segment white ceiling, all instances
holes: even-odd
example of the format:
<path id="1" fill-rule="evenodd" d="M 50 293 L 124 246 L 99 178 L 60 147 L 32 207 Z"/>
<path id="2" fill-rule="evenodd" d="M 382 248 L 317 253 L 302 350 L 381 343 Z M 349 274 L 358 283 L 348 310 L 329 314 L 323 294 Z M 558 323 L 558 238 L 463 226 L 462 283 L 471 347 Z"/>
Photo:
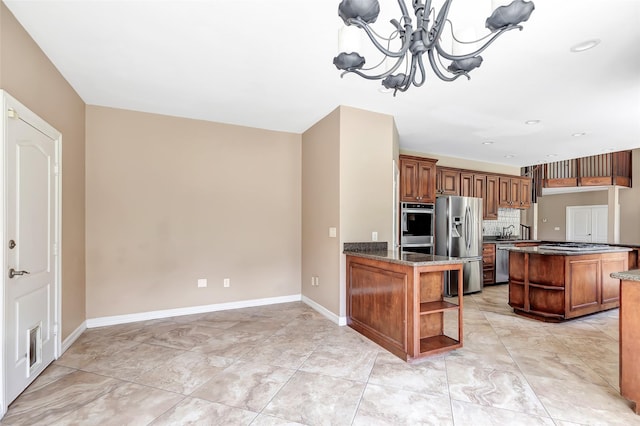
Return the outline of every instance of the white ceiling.
<path id="1" fill-rule="evenodd" d="M 341 79 L 331 60 L 338 52 L 338 29 L 343 25 L 337 14 L 338 0 L 83 1 L 33 0 L 2 0 L 87 104 L 137 110 L 291 132 L 302 133 L 340 104 L 393 115 L 399 131 L 401 149 L 520 166 L 640 147 L 640 0 L 534 0 L 536 9 L 522 31 L 507 32 L 483 54 L 484 64 L 472 72 L 470 82 L 463 78 L 451 83 L 440 82 L 429 69 L 426 84 L 395 96 L 377 91 L 381 83 L 349 75 Z M 482 26 L 491 11 L 491 0 L 454 0 L 450 17 L 454 23 L 472 20 Z M 597 48 L 580 53 L 570 53 L 569 47 L 594 37 L 603 40 Z M 380 0 L 382 12 L 399 18 L 397 2 Z M 391 24 L 380 18 L 375 25 L 385 34 Z M 525 125 L 526 120 L 541 120 L 539 125 Z M 571 136 L 586 131 L 585 137 Z"/>

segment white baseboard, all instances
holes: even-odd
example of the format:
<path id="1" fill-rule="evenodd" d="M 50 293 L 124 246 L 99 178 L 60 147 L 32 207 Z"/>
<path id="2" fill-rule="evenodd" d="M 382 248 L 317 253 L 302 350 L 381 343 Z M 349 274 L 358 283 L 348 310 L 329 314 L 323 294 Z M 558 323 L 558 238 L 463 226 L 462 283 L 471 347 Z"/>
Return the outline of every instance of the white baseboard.
<path id="1" fill-rule="evenodd" d="M 302 302 L 308 305 L 312 308 L 320 313 L 333 322 L 340 326 L 344 326 L 347 324 L 346 317 L 341 317 L 335 314 L 316 302 L 306 296 L 302 296 Z"/>
<path id="2" fill-rule="evenodd" d="M 92 328 L 113 325 L 149 320 L 167 318 L 177 316 L 187 315 L 242 308 L 301 301 L 301 294 L 294 295 L 241 301 L 181 308 L 145 312 L 87 319 L 86 324 L 86 328 Z"/>
<path id="3" fill-rule="evenodd" d="M 61 347 L 61 351 L 57 356 L 61 356 L 81 335 L 87 328 L 87 321 L 84 321 L 68 336 L 63 340 Z"/>

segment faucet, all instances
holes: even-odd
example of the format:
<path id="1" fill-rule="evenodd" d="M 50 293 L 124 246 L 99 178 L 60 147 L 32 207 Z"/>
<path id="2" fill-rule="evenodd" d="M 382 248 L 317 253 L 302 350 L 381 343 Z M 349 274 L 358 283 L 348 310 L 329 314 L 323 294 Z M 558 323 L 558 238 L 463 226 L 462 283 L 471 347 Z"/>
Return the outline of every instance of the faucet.
<path id="1" fill-rule="evenodd" d="M 503 233 L 502 234 L 503 238 L 510 238 L 513 234 L 513 232 L 515 229 L 514 225 L 510 225 L 506 227 L 501 228 L 503 229 Z"/>

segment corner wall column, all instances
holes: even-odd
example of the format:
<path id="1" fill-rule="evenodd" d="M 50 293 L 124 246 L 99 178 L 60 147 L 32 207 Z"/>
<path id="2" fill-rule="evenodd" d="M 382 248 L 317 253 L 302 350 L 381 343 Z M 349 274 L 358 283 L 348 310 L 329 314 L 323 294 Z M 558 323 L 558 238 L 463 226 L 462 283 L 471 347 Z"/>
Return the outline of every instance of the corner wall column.
<path id="1" fill-rule="evenodd" d="M 607 234 L 608 243 L 616 244 L 620 242 L 620 215 L 619 192 L 619 186 L 615 185 L 608 188 L 608 225 Z"/>

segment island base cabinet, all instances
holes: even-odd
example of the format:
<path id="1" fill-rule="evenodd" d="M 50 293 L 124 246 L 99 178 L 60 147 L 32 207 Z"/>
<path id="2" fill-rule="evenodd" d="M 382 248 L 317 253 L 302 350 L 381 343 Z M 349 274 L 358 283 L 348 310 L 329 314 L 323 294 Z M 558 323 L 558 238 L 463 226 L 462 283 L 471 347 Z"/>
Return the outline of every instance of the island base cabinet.
<path id="1" fill-rule="evenodd" d="M 409 266 L 347 255 L 347 324 L 352 328 L 401 358 L 408 361 L 462 347 L 462 297 L 445 298 L 443 294 L 444 288 L 444 271 L 455 270 L 462 274 L 462 264 L 431 265 L 425 266 Z M 461 281 L 458 294 L 463 294 Z"/>
<path id="2" fill-rule="evenodd" d="M 636 414 L 640 414 L 640 311 L 637 306 L 640 306 L 640 283 L 632 281 L 622 280 L 620 287 L 621 289 L 621 298 L 619 320 L 620 367 L 619 375 L 620 383 L 620 391 L 622 396 L 635 404 L 634 409 Z"/>
<path id="3" fill-rule="evenodd" d="M 509 304 L 516 313 L 545 321 L 555 322 L 582 316 L 618 307 L 620 302 L 619 293 L 619 280 L 610 277 L 611 272 L 628 270 L 628 256 L 626 252 L 574 255 L 555 255 L 511 251 L 509 261 Z"/>

